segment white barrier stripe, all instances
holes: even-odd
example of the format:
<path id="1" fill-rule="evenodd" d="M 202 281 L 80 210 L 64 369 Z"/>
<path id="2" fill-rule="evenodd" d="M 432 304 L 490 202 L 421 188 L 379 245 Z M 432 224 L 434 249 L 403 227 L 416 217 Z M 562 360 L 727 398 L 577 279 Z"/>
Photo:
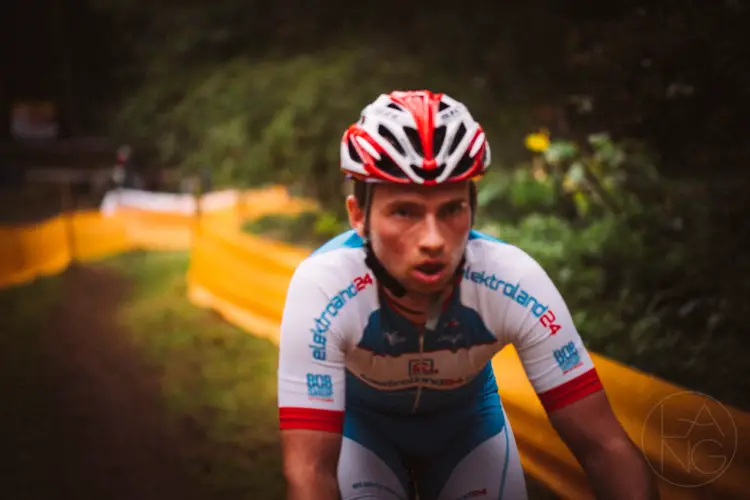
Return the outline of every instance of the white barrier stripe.
<path id="1" fill-rule="evenodd" d="M 188 215 L 196 213 L 196 204 L 194 196 L 186 194 L 155 192 L 131 189 L 121 189 L 107 192 L 101 204 L 100 211 L 106 215 L 110 215 L 120 208 L 133 208 L 147 211 L 165 213 L 174 213 Z M 225 190 L 205 194 L 201 198 L 201 210 L 205 212 L 211 212 L 228 208 L 234 205 L 238 198 L 237 190 Z"/>

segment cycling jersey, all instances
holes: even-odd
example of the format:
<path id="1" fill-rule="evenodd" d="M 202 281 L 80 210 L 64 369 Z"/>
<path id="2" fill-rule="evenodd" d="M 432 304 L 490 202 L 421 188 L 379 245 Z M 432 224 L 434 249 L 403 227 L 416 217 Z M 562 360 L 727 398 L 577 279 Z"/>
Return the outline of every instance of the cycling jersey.
<path id="1" fill-rule="evenodd" d="M 396 311 L 364 262 L 363 240 L 355 231 L 347 231 L 321 247 L 299 265 L 290 282 L 282 319 L 278 381 L 278 397 L 281 429 L 313 429 L 340 433 L 377 454 L 391 465 L 394 454 L 417 461 L 444 455 L 454 439 L 468 440 L 463 447 L 450 446 L 456 455 L 450 464 L 456 465 L 465 453 L 508 426 L 498 398 L 496 377 L 502 384 L 502 373 L 494 374 L 490 359 L 506 345 L 514 345 L 532 384 L 547 412 L 558 409 L 602 388 L 599 379 L 562 297 L 542 267 L 523 250 L 473 230 L 470 234 L 463 265 L 452 295 L 428 319 L 424 327 L 415 326 Z"/>

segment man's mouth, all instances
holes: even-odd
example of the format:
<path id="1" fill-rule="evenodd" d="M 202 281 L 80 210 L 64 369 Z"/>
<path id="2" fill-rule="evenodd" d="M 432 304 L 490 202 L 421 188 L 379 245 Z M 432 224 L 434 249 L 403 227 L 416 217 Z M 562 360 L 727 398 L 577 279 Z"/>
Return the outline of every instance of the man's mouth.
<path id="1" fill-rule="evenodd" d="M 445 269 L 446 265 L 442 263 L 423 263 L 415 268 L 422 273 L 429 276 L 441 273 Z"/>

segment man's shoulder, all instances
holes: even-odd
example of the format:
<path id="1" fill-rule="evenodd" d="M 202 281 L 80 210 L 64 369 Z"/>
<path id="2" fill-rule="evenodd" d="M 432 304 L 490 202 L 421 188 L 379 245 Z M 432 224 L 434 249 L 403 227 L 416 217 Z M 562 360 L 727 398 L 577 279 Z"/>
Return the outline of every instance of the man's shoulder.
<path id="1" fill-rule="evenodd" d="M 358 276 L 367 274 L 369 270 L 364 262 L 364 244 L 362 239 L 355 231 L 351 230 L 343 233 L 333 238 L 314 251 L 300 263 L 295 272 L 295 278 L 303 278 L 319 287 L 326 288 L 337 288 L 353 280 Z"/>
<path id="2" fill-rule="evenodd" d="M 501 240 L 483 232 L 472 230 L 469 236 L 467 259 L 467 265 L 483 267 L 494 270 L 520 271 L 528 269 L 529 267 L 538 265 L 533 257 L 529 255 L 526 251 L 519 247 Z"/>
<path id="3" fill-rule="evenodd" d="M 352 229 L 344 232 L 332 238 L 317 249 L 311 253 L 311 258 L 332 252 L 350 249 L 364 249 L 364 241 L 355 230 Z"/>

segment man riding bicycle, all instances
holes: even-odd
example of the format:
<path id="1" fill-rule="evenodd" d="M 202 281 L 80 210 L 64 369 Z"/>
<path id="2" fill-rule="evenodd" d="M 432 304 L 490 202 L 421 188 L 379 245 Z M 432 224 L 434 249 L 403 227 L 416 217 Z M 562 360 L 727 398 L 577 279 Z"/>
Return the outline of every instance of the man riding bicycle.
<path id="1" fill-rule="evenodd" d="M 594 367 L 562 297 L 541 266 L 521 249 L 472 230 L 476 201 L 475 182 L 490 164 L 490 150 L 482 129 L 464 105 L 446 95 L 422 90 L 382 95 L 364 109 L 358 122 L 345 131 L 341 146 L 341 167 L 354 181 L 354 194 L 345 200 L 352 229 L 329 241 L 299 265 L 290 282 L 282 321 L 278 380 L 281 437 L 288 499 L 407 499 L 412 479 L 422 500 L 452 500 L 474 498 L 526 498 L 524 477 L 510 424 L 501 402 L 490 359 L 507 344 L 514 344 L 529 378 L 557 432 L 581 464 L 597 496 L 609 499 L 656 498 L 654 482 L 643 458 L 613 414 Z"/>

